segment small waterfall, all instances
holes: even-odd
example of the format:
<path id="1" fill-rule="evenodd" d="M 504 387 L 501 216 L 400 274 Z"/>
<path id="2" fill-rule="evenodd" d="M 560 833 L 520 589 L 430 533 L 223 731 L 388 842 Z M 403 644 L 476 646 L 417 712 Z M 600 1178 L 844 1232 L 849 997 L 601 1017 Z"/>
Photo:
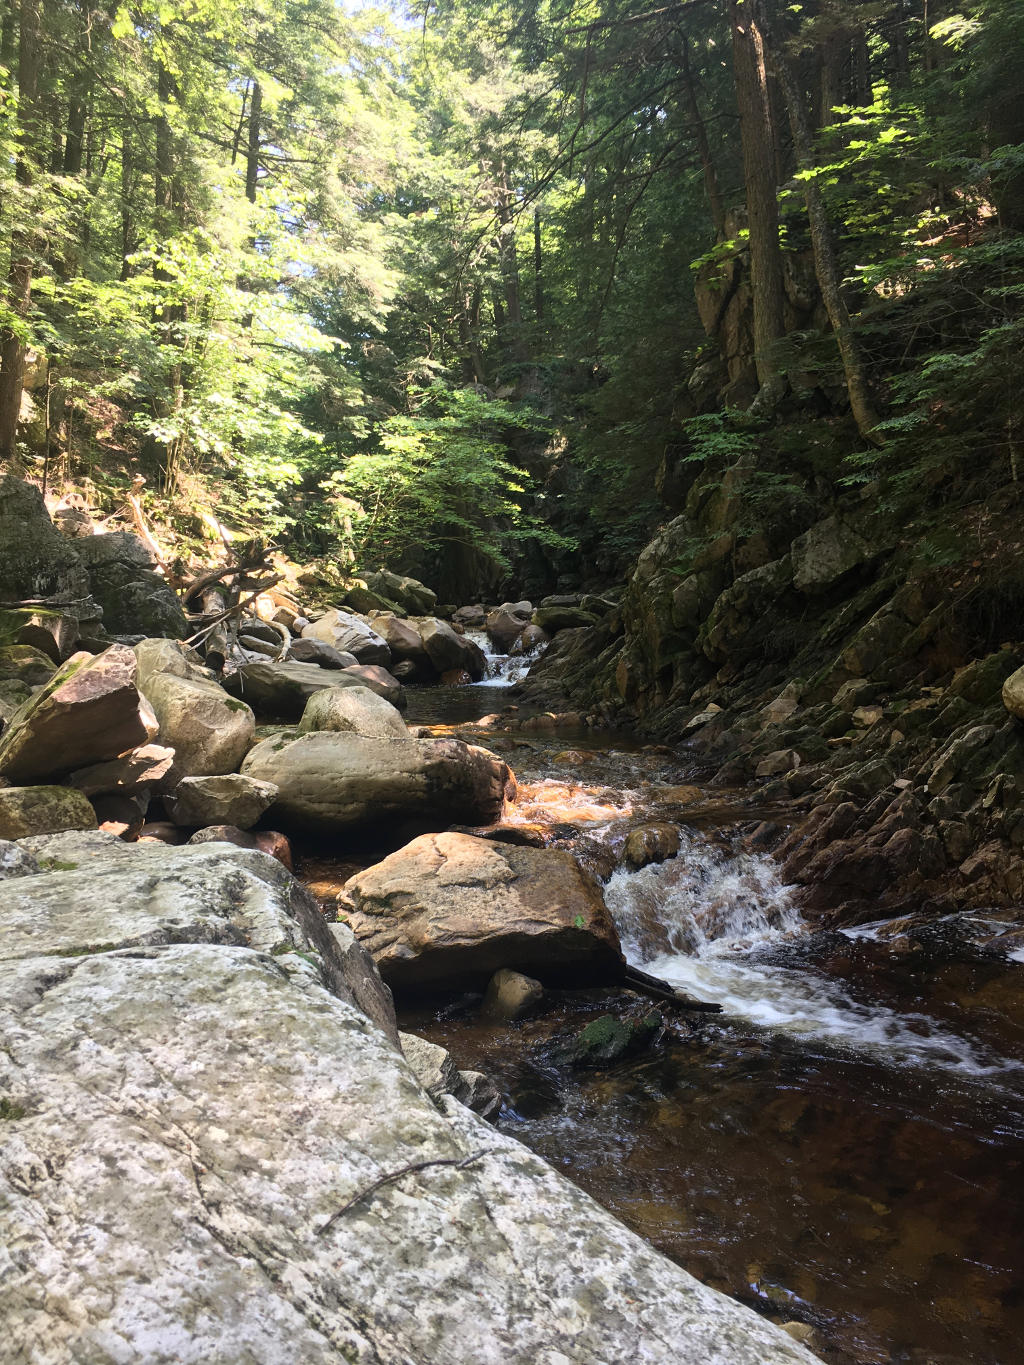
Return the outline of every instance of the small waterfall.
<path id="1" fill-rule="evenodd" d="M 978 1079 L 1024 1075 L 1024 1065 L 996 1055 L 947 1030 L 923 1014 L 903 1013 L 858 1001 L 839 985 L 806 967 L 791 969 L 778 965 L 778 953 L 767 953 L 806 931 L 806 926 L 769 858 L 758 855 L 729 856 L 696 835 L 683 831 L 683 847 L 675 859 L 634 872 L 617 870 L 605 888 L 605 898 L 617 925 L 627 959 L 696 997 L 721 1005 L 726 1015 L 756 1027 L 825 1043 L 839 1050 L 869 1051 L 890 1064 L 926 1065 Z"/>
<path id="2" fill-rule="evenodd" d="M 522 680 L 544 651 L 545 646 L 541 643 L 531 651 L 521 654 L 504 654 L 496 653 L 486 632 L 466 630 L 465 636 L 479 646 L 486 658 L 487 669 L 485 677 L 475 686 L 494 688 L 507 688 Z"/>

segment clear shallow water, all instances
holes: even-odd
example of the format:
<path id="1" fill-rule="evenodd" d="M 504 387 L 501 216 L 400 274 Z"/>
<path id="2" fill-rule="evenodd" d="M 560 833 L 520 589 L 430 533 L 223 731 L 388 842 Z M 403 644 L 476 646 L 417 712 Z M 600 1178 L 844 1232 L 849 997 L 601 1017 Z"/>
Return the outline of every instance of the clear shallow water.
<path id="1" fill-rule="evenodd" d="M 837 1365 L 1016 1365 L 1024 1354 L 1024 965 L 1006 953 L 980 952 L 953 933 L 932 943 L 881 924 L 842 934 L 819 934 L 804 923 L 766 856 L 744 852 L 736 832 L 761 816 L 736 794 L 694 793 L 683 757 L 650 750 L 626 736 L 504 734 L 488 728 L 465 735 L 501 751 L 519 775 L 522 800 L 509 816 L 564 846 L 620 848 L 631 826 L 653 818 L 680 823 L 684 845 L 678 858 L 635 874 L 614 873 L 605 890 L 630 959 L 726 1010 L 692 1034 L 685 1016 L 673 1020 L 655 1052 L 600 1073 L 575 1073 L 564 1063 L 565 1045 L 595 1014 L 645 1012 L 649 1005 L 627 995 L 553 995 L 544 1015 L 511 1026 L 407 1014 L 401 1024 L 449 1047 L 460 1066 L 488 1070 L 508 1097 L 501 1123 L 689 1271 L 781 1321 L 796 1319 L 815 1325 L 820 1355 Z M 421 691 L 412 718 L 453 731 L 508 703 L 499 687 Z"/>

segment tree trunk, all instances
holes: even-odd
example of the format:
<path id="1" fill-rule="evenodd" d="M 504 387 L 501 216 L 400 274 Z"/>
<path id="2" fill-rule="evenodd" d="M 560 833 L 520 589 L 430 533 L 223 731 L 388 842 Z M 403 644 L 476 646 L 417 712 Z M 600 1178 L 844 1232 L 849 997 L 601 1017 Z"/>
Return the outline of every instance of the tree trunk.
<path id="1" fill-rule="evenodd" d="M 261 145 L 262 88 L 258 81 L 253 80 L 249 108 L 246 165 L 246 199 L 255 204 L 259 177 L 259 157 Z"/>
<path id="2" fill-rule="evenodd" d="M 545 307 L 545 301 L 543 283 L 543 262 L 541 224 L 539 207 L 535 205 L 533 212 L 533 249 L 534 271 L 534 313 L 536 321 L 540 323 L 544 321 Z"/>
<path id="3" fill-rule="evenodd" d="M 21 0 L 18 51 L 18 156 L 15 170 L 17 183 L 25 188 L 33 182 L 33 156 L 39 137 L 37 103 L 40 54 L 40 0 Z M 26 346 L 23 337 L 8 327 L 0 335 L 0 463 L 10 463 L 15 460 L 17 429 L 20 415 Z M 33 268 L 31 233 L 20 223 L 12 230 L 7 302 L 18 317 L 27 318 L 30 309 Z"/>
<path id="4" fill-rule="evenodd" d="M 803 181 L 817 280 L 838 345 L 854 419 L 861 436 L 875 444 L 880 443 L 874 432 L 880 420 L 872 395 L 862 354 L 854 332 L 848 308 L 842 293 L 841 277 L 834 239 L 823 198 L 815 176 L 809 174 Z M 771 58 L 785 97 L 799 166 L 803 172 L 815 170 L 814 148 L 804 97 L 786 53 L 773 39 L 764 11 L 763 0 L 757 0 L 761 25 L 771 51 Z"/>
<path id="5" fill-rule="evenodd" d="M 689 43 L 684 34 L 682 38 L 681 60 L 687 111 L 699 154 L 711 218 L 718 238 L 722 239 L 725 235 L 726 213 L 724 201 L 712 157 L 705 122 L 699 106 L 689 60 Z"/>
<path id="6" fill-rule="evenodd" d="M 756 404 L 770 411 L 784 394 L 786 385 L 778 365 L 777 346 L 783 334 L 783 273 L 775 176 L 775 149 L 763 38 L 748 2 L 729 0 L 735 83 L 740 119 L 749 237 L 750 270 L 753 299 L 753 326 L 756 370 L 760 390 Z"/>
<path id="7" fill-rule="evenodd" d="M 505 167 L 502 162 L 499 171 L 496 215 L 500 228 L 498 243 L 499 259 L 506 310 L 506 333 L 508 357 L 514 362 L 523 363 L 529 358 L 523 331 L 519 269 L 515 238 L 515 224 L 512 209 L 512 194 L 509 186 Z"/>

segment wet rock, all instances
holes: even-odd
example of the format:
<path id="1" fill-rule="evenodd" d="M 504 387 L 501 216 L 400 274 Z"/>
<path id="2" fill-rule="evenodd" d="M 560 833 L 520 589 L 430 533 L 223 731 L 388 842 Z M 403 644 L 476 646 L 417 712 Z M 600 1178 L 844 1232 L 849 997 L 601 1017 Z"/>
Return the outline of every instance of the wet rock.
<path id="1" fill-rule="evenodd" d="M 622 863 L 635 871 L 651 864 L 661 863 L 677 855 L 681 845 L 680 831 L 676 826 L 666 822 L 650 823 L 634 829 L 627 836 L 622 854 Z"/>
<path id="2" fill-rule="evenodd" d="M 453 822 L 488 824 L 500 815 L 510 774 L 507 764 L 486 750 L 454 740 L 376 739 L 352 733 L 310 732 L 291 739 L 266 740 L 256 745 L 244 759 L 243 773 L 277 785 L 280 793 L 272 808 L 275 821 L 285 827 L 327 833 L 374 824 L 392 824 L 403 820 L 437 825 L 441 829 Z"/>
<path id="3" fill-rule="evenodd" d="M 596 881 L 565 851 L 520 848 L 451 833 L 423 836 L 348 882 L 343 895 L 354 930 L 373 956 L 386 982 L 402 989 L 461 989 L 484 984 L 502 967 L 537 974 L 543 981 L 610 982 L 621 979 L 623 964 L 616 933 Z"/>
<path id="4" fill-rule="evenodd" d="M 458 634 L 445 622 L 432 618 L 422 618 L 415 621 L 425 651 L 435 672 L 441 674 L 450 670 L 463 670 L 469 673 L 477 682 L 485 676 L 486 662 L 484 654 L 474 642 Z"/>
<path id="5" fill-rule="evenodd" d="M 27 701 L 10 720 L 0 740 L 0 774 L 12 782 L 32 782 L 115 757 L 151 739 L 136 685 L 136 658 L 130 649 L 115 645 L 97 656 L 76 654 L 56 672 L 47 685 Z"/>
<path id="6" fill-rule="evenodd" d="M 518 603 L 505 603 L 487 615 L 485 626 L 489 638 L 500 652 L 508 653 L 525 628 L 530 624 L 533 609 L 531 603 L 523 601 Z"/>
<path id="7" fill-rule="evenodd" d="M 174 824 L 191 827 L 217 825 L 228 825 L 249 830 L 273 803 L 278 793 L 276 786 L 234 773 L 221 775 L 183 778 L 177 785 L 172 796 L 165 799 L 165 804 Z"/>
<path id="8" fill-rule="evenodd" d="M 339 651 L 353 654 L 359 664 L 374 664 L 386 667 L 391 663 L 391 652 L 385 640 L 360 616 L 336 609 L 332 609 L 302 630 L 302 638 L 320 640 Z"/>
<path id="9" fill-rule="evenodd" d="M 551 635 L 538 625 L 530 624 L 525 627 L 510 649 L 510 654 L 515 657 L 526 656 L 547 647 L 551 640 Z"/>
<path id="10" fill-rule="evenodd" d="M 97 820 L 92 806 L 83 794 L 60 786 L 42 785 L 34 786 L 0 788 L 0 840 L 14 840 L 33 835 L 50 834 L 68 830 L 96 829 Z"/>
<path id="11" fill-rule="evenodd" d="M 453 687 L 460 687 L 472 685 L 473 679 L 469 673 L 461 669 L 453 669 L 445 672 L 441 675 L 439 681 L 442 686 Z"/>
<path id="12" fill-rule="evenodd" d="M 544 991 L 540 981 L 508 969 L 501 969 L 493 975 L 487 986 L 481 1008 L 481 1017 L 501 1021 L 514 1021 L 535 1012 L 543 1001 Z"/>
<path id="13" fill-rule="evenodd" d="M 328 688 L 314 693 L 307 702 L 298 726 L 298 734 L 313 731 L 349 732 L 380 739 L 406 739 L 410 737 L 407 726 L 395 706 L 366 687 Z"/>
<path id="14" fill-rule="evenodd" d="M 587 1024 L 577 1037 L 571 1050 L 572 1065 L 582 1068 L 606 1066 L 642 1051 L 654 1041 L 663 1027 L 663 1017 L 656 1011 L 652 1011 L 639 1020 L 621 1020 L 612 1015 L 603 1015 Z"/>
<path id="15" fill-rule="evenodd" d="M 410 1067 L 427 1093 L 436 1099 L 448 1094 L 487 1120 L 496 1119 L 502 1104 L 501 1096 L 494 1085 L 482 1072 L 460 1072 L 446 1049 L 414 1035 L 402 1032 L 399 1037 L 403 1052 Z"/>

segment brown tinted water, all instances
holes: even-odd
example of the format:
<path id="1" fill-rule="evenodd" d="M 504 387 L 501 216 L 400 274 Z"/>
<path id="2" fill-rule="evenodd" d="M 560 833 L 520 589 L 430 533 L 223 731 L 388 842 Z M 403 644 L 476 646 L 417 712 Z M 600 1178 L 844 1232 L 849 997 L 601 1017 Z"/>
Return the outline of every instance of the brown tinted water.
<path id="1" fill-rule="evenodd" d="M 836 1365 L 898 1361 L 914 1365 L 1018 1365 L 1024 1355 L 1024 964 L 1009 960 L 969 916 L 930 929 L 882 928 L 864 937 L 811 933 L 789 906 L 767 859 L 741 855 L 737 823 L 759 814 L 742 797 L 687 793 L 686 756 L 646 750 L 627 736 L 506 735 L 491 731 L 525 788 L 518 818 L 563 844 L 620 846 L 629 828 L 644 819 L 674 817 L 684 829 L 684 850 L 675 863 L 631 876 L 617 873 L 607 888 L 628 950 L 698 995 L 721 1000 L 726 1012 L 692 1032 L 685 1016 L 675 1017 L 650 1053 L 601 1071 L 579 1072 L 566 1061 L 568 1041 L 596 1014 L 643 1012 L 649 1007 L 626 994 L 555 994 L 541 1016 L 512 1025 L 480 1023 L 470 1001 L 448 1018 L 438 1011 L 403 1014 L 401 1025 L 449 1048 L 459 1067 L 487 1070 L 507 1098 L 499 1124 L 552 1163 L 665 1253 L 705 1281 L 777 1319 L 813 1324 L 818 1353 Z M 467 689 L 456 699 L 420 694 L 415 720 L 463 725 L 502 703 L 497 690 Z M 309 869 L 324 882 L 340 872 L 327 861 Z"/>

